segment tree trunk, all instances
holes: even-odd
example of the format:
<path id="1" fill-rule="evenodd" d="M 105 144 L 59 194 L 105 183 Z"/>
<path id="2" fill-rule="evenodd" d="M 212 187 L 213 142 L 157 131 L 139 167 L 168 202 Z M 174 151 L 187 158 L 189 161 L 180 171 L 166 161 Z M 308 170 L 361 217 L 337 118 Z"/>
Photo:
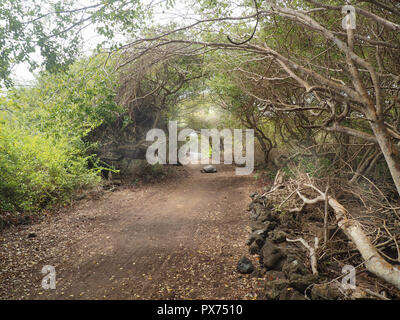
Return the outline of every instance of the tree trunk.
<path id="1" fill-rule="evenodd" d="M 379 146 L 385 159 L 388 166 L 395 185 L 400 197 L 400 156 L 399 151 L 397 147 L 393 142 L 383 122 L 378 120 L 371 123 L 371 127 L 377 140 Z"/>

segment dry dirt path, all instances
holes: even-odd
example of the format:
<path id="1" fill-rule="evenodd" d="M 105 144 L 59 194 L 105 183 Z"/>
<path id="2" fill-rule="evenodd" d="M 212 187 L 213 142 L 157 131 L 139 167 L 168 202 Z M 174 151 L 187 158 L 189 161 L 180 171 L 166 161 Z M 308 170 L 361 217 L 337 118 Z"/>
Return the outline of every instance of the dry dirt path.
<path id="1" fill-rule="evenodd" d="M 219 165 L 217 174 L 200 174 L 201 165 L 192 165 L 184 168 L 186 175 L 163 183 L 132 189 L 125 188 L 114 192 L 107 192 L 95 199 L 82 200 L 62 212 L 47 217 L 40 222 L 32 225 L 9 229 L 0 234 L 0 298 L 23 299 L 222 299 L 253 299 L 258 292 L 258 280 L 254 277 L 241 275 L 235 271 L 237 262 L 247 251 L 245 244 L 249 221 L 246 210 L 254 179 L 250 176 L 236 176 L 232 165 Z M 56 269 L 56 290 L 45 290 L 41 288 L 41 270 L 44 265 L 53 265 Z"/>

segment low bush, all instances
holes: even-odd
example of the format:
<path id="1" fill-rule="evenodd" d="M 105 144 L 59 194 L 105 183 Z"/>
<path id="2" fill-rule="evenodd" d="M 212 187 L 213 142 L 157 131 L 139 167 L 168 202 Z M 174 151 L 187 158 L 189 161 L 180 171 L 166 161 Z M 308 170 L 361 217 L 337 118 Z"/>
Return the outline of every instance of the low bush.
<path id="1" fill-rule="evenodd" d="M 88 157 L 77 148 L 70 145 L 66 139 L 56 139 L 39 134 L 33 134 L 19 128 L 12 128 L 3 123 L 0 127 L 0 211 L 36 211 L 68 200 L 75 190 L 93 185 L 100 180 L 96 170 L 88 169 L 87 163 Z"/>
<path id="2" fill-rule="evenodd" d="M 97 65 L 103 64 L 104 57 L 99 56 L 94 58 L 84 59 L 75 63 L 64 73 L 41 75 L 34 86 L 29 88 L 15 88 L 8 91 L 6 95 L 0 96 L 0 212 L 37 212 L 41 210 L 69 200 L 74 192 L 82 188 L 92 186 L 100 181 L 100 167 L 94 153 L 96 149 L 94 143 L 90 144 L 84 141 L 88 133 L 106 121 L 112 121 L 121 109 L 116 103 L 114 99 L 118 81 Z"/>

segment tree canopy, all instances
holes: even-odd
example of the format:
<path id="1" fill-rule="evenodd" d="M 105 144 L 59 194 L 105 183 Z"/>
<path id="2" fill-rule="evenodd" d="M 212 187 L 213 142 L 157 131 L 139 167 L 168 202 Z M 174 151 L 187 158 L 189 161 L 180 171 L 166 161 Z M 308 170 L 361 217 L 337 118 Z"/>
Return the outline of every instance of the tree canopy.
<path id="1" fill-rule="evenodd" d="M 329 205 L 335 213 L 339 225 L 361 249 L 377 253 L 355 221 L 346 225 L 347 213 L 340 203 L 328 196 L 330 179 L 337 179 L 342 185 L 359 186 L 370 196 L 366 202 L 362 195 L 351 189 L 369 214 L 374 207 L 386 213 L 384 227 L 387 239 L 395 239 L 391 234 L 399 220 L 400 172 L 400 5 L 396 0 L 360 0 L 351 2 L 342 0 L 277 0 L 271 1 L 245 0 L 235 2 L 224 0 L 156 1 L 122 0 L 88 0 L 82 4 L 72 0 L 3 0 L 0 5 L 0 85 L 7 88 L 0 98 L 0 213 L 37 212 L 67 201 L 81 189 L 99 183 L 101 172 L 111 171 L 127 177 L 144 157 L 147 146 L 145 136 L 150 128 L 165 128 L 168 120 L 178 120 L 181 126 L 208 127 L 238 127 L 253 129 L 263 165 L 272 165 L 291 175 L 301 172 L 307 176 L 299 182 L 318 195 L 315 199 L 308 198 L 298 184 L 279 206 L 296 194 L 303 204 L 289 212 L 301 212 L 306 205 L 324 201 L 327 220 Z M 14 66 L 27 62 L 38 74 L 33 85 L 15 88 L 11 74 Z M 374 273 L 398 287 L 398 272 L 388 272 L 381 258 L 369 267 Z M 89 29 L 102 38 L 94 52 L 87 53 L 86 36 Z M 326 193 L 309 183 L 311 176 L 326 179 Z M 363 187 L 365 180 L 374 191 Z"/>

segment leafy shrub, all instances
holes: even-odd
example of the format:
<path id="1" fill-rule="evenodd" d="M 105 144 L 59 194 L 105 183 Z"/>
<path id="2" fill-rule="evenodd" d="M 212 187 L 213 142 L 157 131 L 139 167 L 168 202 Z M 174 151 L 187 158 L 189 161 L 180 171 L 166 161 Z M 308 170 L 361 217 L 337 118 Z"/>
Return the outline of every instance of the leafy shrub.
<path id="1" fill-rule="evenodd" d="M 288 177 L 295 178 L 299 172 L 308 174 L 312 177 L 323 177 L 331 174 L 335 171 L 335 167 L 333 165 L 332 160 L 326 157 L 319 157 L 317 160 L 313 157 L 298 156 L 294 158 L 284 167 L 282 169 Z"/>
<path id="2" fill-rule="evenodd" d="M 165 166 L 158 163 L 152 165 L 144 161 L 142 163 L 137 169 L 135 173 L 132 181 L 153 182 L 163 180 L 170 176 L 171 175 L 173 171 L 172 171 L 170 166 Z"/>
<path id="3" fill-rule="evenodd" d="M 4 96 L 0 97 L 0 212 L 28 211 L 33 212 L 67 201 L 77 189 L 90 186 L 100 181 L 99 171 L 104 168 L 98 168 L 96 158 L 86 150 L 94 150 L 93 146 L 84 142 L 85 135 L 105 121 L 112 121 L 121 108 L 114 101 L 118 81 L 98 66 L 103 64 L 104 57 L 99 57 L 77 61 L 66 73 L 44 74 L 39 77 L 35 86 L 31 88 L 12 89 Z"/>
<path id="4" fill-rule="evenodd" d="M 0 211 L 35 211 L 67 200 L 76 189 L 92 185 L 100 180 L 95 170 L 89 170 L 87 166 L 87 156 L 83 155 L 81 150 L 74 147 L 65 139 L 56 139 L 38 134 L 32 134 L 21 129 L 11 128 L 3 123 L 0 127 Z"/>

